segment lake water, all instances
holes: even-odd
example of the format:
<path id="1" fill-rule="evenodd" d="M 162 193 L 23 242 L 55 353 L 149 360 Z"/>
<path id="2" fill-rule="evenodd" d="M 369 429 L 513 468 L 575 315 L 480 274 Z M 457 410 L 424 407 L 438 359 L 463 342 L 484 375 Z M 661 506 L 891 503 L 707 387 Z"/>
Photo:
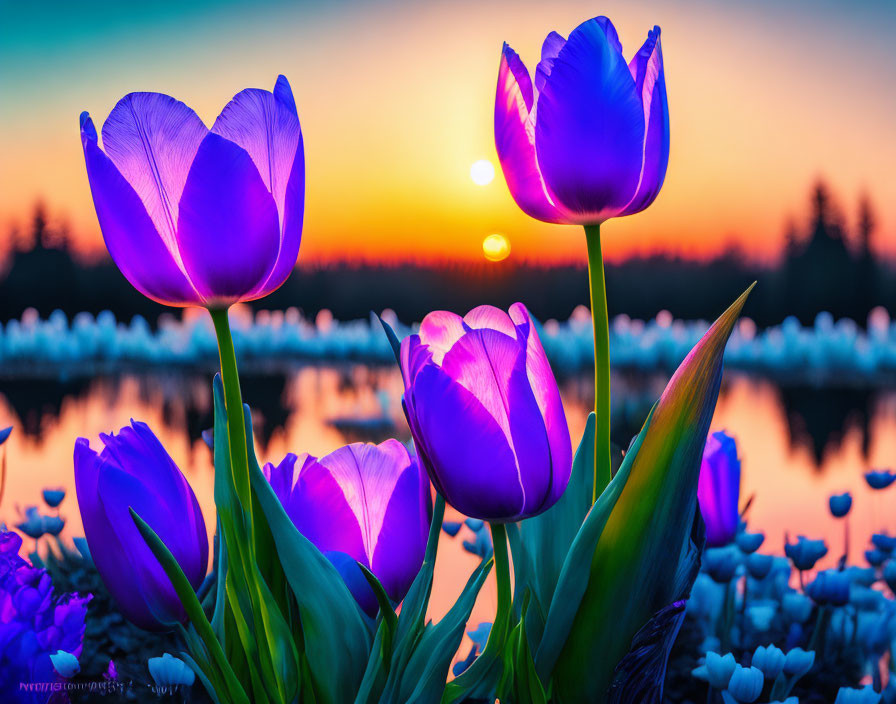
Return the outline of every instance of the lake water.
<path id="1" fill-rule="evenodd" d="M 826 497 L 849 489 L 854 495 L 854 507 L 850 517 L 853 557 L 857 558 L 872 530 L 896 530 L 896 490 L 872 493 L 861 476 L 868 468 L 896 466 L 896 388 L 815 387 L 793 386 L 735 373 L 726 375 L 712 428 L 725 429 L 737 438 L 743 465 L 742 502 L 755 495 L 748 515 L 752 529 L 766 532 L 765 552 L 782 553 L 785 533 L 827 538 L 832 548 L 824 566 L 831 564 L 842 552 L 843 526 L 829 516 Z M 131 417 L 148 422 L 192 483 L 209 526 L 214 522 L 211 456 L 199 433 L 212 425 L 210 370 L 195 373 L 102 375 L 91 379 L 0 379 L 0 427 L 13 424 L 16 430 L 0 451 L 7 454 L 6 490 L 0 505 L 0 519 L 14 524 L 26 505 L 39 504 L 41 488 L 61 486 L 69 492 L 60 512 L 67 518 L 65 537 L 82 535 L 74 491 L 72 451 L 75 438 L 84 436 L 99 448 L 98 433 L 120 429 Z M 407 441 L 409 433 L 400 408 L 401 381 L 395 367 L 345 366 L 303 366 L 256 371 L 243 377 L 244 397 L 254 411 L 259 459 L 277 462 L 287 451 L 323 455 L 345 443 L 360 440 L 379 441 L 391 435 Z M 637 378 L 614 374 L 614 437 L 623 444 L 635 433 L 667 380 L 660 374 Z M 431 611 L 436 618 L 452 604 L 477 561 L 443 533 Z M 593 388 L 589 375 L 563 380 L 561 387 L 571 432 L 576 445 L 583 430 Z M 494 586 L 488 585 L 476 606 L 472 623 L 494 618 Z M 447 518 L 458 518 L 449 508 Z"/>

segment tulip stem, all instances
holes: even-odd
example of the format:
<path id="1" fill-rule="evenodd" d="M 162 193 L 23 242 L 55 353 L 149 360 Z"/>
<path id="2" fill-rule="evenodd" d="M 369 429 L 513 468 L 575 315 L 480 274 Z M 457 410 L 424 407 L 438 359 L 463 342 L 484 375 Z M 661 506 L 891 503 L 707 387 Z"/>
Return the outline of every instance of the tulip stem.
<path id="1" fill-rule="evenodd" d="M 493 544 L 493 548 L 497 586 L 497 602 L 496 617 L 485 648 L 483 652 L 500 657 L 500 651 L 503 649 L 509 627 L 511 607 L 511 590 L 509 562 L 507 544 L 507 533 L 504 524 L 496 523 L 490 523 Z"/>
<path id="2" fill-rule="evenodd" d="M 228 435 L 232 474 L 237 495 L 247 516 L 247 531 L 252 529 L 252 505 L 249 480 L 247 443 L 245 428 L 243 406 L 236 360 L 227 308 L 221 309 L 209 309 L 217 337 L 227 419 Z"/>
<path id="3" fill-rule="evenodd" d="M 590 297 L 594 337 L 595 415 L 594 475 L 592 501 L 594 503 L 611 480 L 610 407 L 611 405 L 610 386 L 609 325 L 607 305 L 606 286 L 600 236 L 600 224 L 585 226 L 588 262 Z"/>

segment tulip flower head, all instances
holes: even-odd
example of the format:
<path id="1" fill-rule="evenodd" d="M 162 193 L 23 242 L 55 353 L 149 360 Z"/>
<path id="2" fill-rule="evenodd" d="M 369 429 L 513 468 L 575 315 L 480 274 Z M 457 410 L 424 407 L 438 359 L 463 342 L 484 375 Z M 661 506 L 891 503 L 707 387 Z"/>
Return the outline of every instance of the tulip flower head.
<path id="1" fill-rule="evenodd" d="M 417 462 L 400 442 L 390 439 L 379 445 L 356 443 L 341 448 L 319 459 L 309 456 L 288 455 L 278 466 L 266 465 L 263 471 L 296 528 L 330 559 L 365 612 L 375 617 L 378 607 L 375 596 L 357 564 L 361 563 L 379 579 L 390 599 L 397 604 L 403 599 L 423 562 L 431 513 L 429 481 Z"/>
<path id="2" fill-rule="evenodd" d="M 726 689 L 737 666 L 736 659 L 732 653 L 728 653 L 723 656 L 710 650 L 706 655 L 705 665 L 709 684 L 716 689 Z"/>
<path id="3" fill-rule="evenodd" d="M 884 553 L 889 556 L 896 550 L 896 537 L 891 536 L 884 534 L 873 534 L 871 540 L 876 549 Z"/>
<path id="4" fill-rule="evenodd" d="M 146 423 L 133 421 L 117 434 L 100 435 L 105 446 L 99 454 L 91 448 L 87 439 L 79 438 L 75 443 L 74 460 L 76 492 L 91 557 L 106 586 L 127 618 L 144 630 L 165 630 L 186 619 L 186 615 L 169 579 L 139 532 L 129 512 L 130 507 L 151 527 L 171 552 L 194 589 L 198 589 L 205 576 L 208 563 L 208 538 L 201 510 L 192 490 L 184 476 Z"/>
<path id="5" fill-rule="evenodd" d="M 0 447 L 4 444 L 12 432 L 12 426 L 0 429 Z"/>
<path id="6" fill-rule="evenodd" d="M 797 569 L 801 571 L 812 569 L 815 565 L 817 561 L 827 554 L 828 550 L 823 540 L 810 540 L 802 536 L 798 536 L 797 542 L 792 544 L 788 542 L 785 545 L 785 553 Z"/>
<path id="7" fill-rule="evenodd" d="M 744 667 L 738 664 L 735 668 L 728 685 L 728 693 L 738 702 L 750 703 L 755 701 L 759 696 L 762 690 L 764 683 L 764 677 L 762 671 L 756 667 Z"/>
<path id="8" fill-rule="evenodd" d="M 850 492 L 846 492 L 838 495 L 831 495 L 829 498 L 829 507 L 831 514 L 835 517 L 840 518 L 846 516 L 850 511 L 852 504 L 852 498 Z"/>
<path id="9" fill-rule="evenodd" d="M 304 210 L 304 157 L 302 136 L 293 95 L 286 79 L 280 75 L 272 92 L 249 88 L 237 94 L 208 129 L 193 110 L 170 96 L 154 93 L 131 93 L 120 100 L 102 127 L 102 149 L 95 126 L 87 112 L 81 114 L 81 138 L 94 205 L 109 253 L 126 278 L 144 295 L 166 305 L 218 308 L 263 297 L 279 287 L 293 270 L 298 254 Z"/>
<path id="10" fill-rule="evenodd" d="M 60 676 L 67 679 L 76 676 L 80 671 L 80 666 L 77 657 L 71 653 L 61 650 L 57 650 L 57 652 L 49 656 L 54 669 Z"/>
<path id="11" fill-rule="evenodd" d="M 770 573 L 774 560 L 773 556 L 757 553 L 753 553 L 748 555 L 745 561 L 750 576 L 757 580 L 762 580 Z"/>
<path id="12" fill-rule="evenodd" d="M 889 470 L 873 470 L 868 472 L 864 475 L 866 482 L 871 489 L 878 490 L 885 489 L 891 485 L 896 479 L 896 473 L 894 473 Z"/>
<path id="13" fill-rule="evenodd" d="M 782 598 L 781 602 L 782 612 L 787 619 L 794 623 L 804 623 L 809 619 L 812 609 L 812 604 L 809 598 L 800 592 L 793 591 L 785 594 Z"/>
<path id="14" fill-rule="evenodd" d="M 745 530 L 736 534 L 735 542 L 742 552 L 748 554 L 752 554 L 761 547 L 765 537 L 763 533 L 747 533 Z"/>
<path id="15" fill-rule="evenodd" d="M 175 688 L 181 686 L 191 687 L 195 680 L 195 673 L 185 662 L 165 652 L 161 657 L 149 658 L 147 662 L 148 669 L 156 686 L 160 688 Z"/>
<path id="16" fill-rule="evenodd" d="M 401 343 L 401 366 L 405 388 L 404 407 L 419 456 L 441 496 L 463 514 L 492 522 L 512 522 L 541 513 L 556 503 L 569 482 L 572 459 L 571 442 L 559 390 L 527 308 L 516 302 L 507 313 L 491 306 L 480 306 L 463 317 L 443 311 L 427 314 L 418 333 L 406 337 Z"/>
<path id="17" fill-rule="evenodd" d="M 783 670 L 787 675 L 794 676 L 798 678 L 808 673 L 813 667 L 815 660 L 815 653 L 812 649 L 807 651 L 797 647 L 788 651 L 786 655 Z"/>
<path id="18" fill-rule="evenodd" d="M 866 685 L 865 687 L 859 688 L 840 687 L 834 704 L 878 704 L 881 700 L 881 694 L 875 691 L 872 685 Z"/>
<path id="19" fill-rule="evenodd" d="M 533 79 L 520 58 L 506 43 L 503 48 L 499 70 L 494 119 L 496 149 L 511 195 L 522 210 L 538 220 L 557 223 L 595 225 L 611 218 L 641 212 L 653 202 L 662 186 L 669 158 L 669 118 L 659 28 L 651 29 L 643 46 L 627 64 L 614 25 L 604 16 L 581 23 L 566 39 L 554 31 L 546 37 Z"/>
<path id="20" fill-rule="evenodd" d="M 739 521 L 740 466 L 735 439 L 721 431 L 710 435 L 705 445 L 698 483 L 698 502 L 706 527 L 706 542 L 711 548 L 729 544 L 736 537 Z"/>
<path id="21" fill-rule="evenodd" d="M 57 508 L 64 499 L 66 495 L 66 491 L 62 488 L 56 489 L 51 489 L 47 488 L 42 491 L 42 496 L 46 504 L 51 508 Z"/>
<path id="22" fill-rule="evenodd" d="M 757 647 L 753 655 L 751 662 L 752 666 L 761 670 L 766 679 L 773 680 L 780 674 L 783 669 L 785 658 L 783 651 L 775 646 L 771 645 Z"/>
<path id="23" fill-rule="evenodd" d="M 806 593 L 812 600 L 821 605 L 843 606 L 849 602 L 850 588 L 849 579 L 845 572 L 838 570 L 825 570 L 818 573 L 815 579 L 806 586 Z"/>

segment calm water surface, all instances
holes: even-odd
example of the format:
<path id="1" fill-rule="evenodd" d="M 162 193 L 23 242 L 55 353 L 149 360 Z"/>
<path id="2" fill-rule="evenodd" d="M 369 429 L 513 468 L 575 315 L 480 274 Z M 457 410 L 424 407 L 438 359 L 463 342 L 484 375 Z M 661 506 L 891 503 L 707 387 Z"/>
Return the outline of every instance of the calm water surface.
<path id="1" fill-rule="evenodd" d="M 826 497 L 849 489 L 854 497 L 851 527 L 853 556 L 858 556 L 871 529 L 896 531 L 896 489 L 873 496 L 860 475 L 870 467 L 896 466 L 896 389 L 816 388 L 790 387 L 762 379 L 732 374 L 726 376 L 712 429 L 725 429 L 737 437 L 743 464 L 742 499 L 756 495 L 749 512 L 751 528 L 766 532 L 764 551 L 782 553 L 785 533 L 827 538 L 832 547 L 829 563 L 840 555 L 844 528 L 828 515 Z M 72 450 L 76 437 L 88 437 L 99 448 L 98 433 L 116 430 L 133 418 L 149 423 L 193 485 L 210 529 L 214 521 L 211 456 L 199 433 L 213 424 L 209 373 L 188 374 L 129 374 L 76 381 L 0 379 L 0 427 L 17 426 L 4 448 L 7 461 L 6 489 L 0 507 L 0 519 L 13 524 L 26 505 L 39 504 L 41 488 L 61 486 L 70 492 L 62 506 L 67 538 L 83 534 L 74 493 Z M 409 435 L 400 407 L 401 382 L 396 369 L 349 365 L 340 367 L 307 366 L 243 376 L 244 396 L 254 411 L 259 459 L 278 462 L 287 451 L 322 455 L 349 441 L 379 441 L 392 435 L 406 441 Z M 614 436 L 624 444 L 638 428 L 667 380 L 662 374 L 636 381 L 621 374 L 614 376 Z M 443 533 L 431 610 L 437 618 L 452 604 L 477 561 Z M 561 385 L 571 433 L 576 445 L 583 430 L 592 391 L 589 377 L 565 379 Z M 476 606 L 472 623 L 493 618 L 495 603 L 493 584 L 489 584 Z M 458 518 L 449 508 L 447 518 Z"/>

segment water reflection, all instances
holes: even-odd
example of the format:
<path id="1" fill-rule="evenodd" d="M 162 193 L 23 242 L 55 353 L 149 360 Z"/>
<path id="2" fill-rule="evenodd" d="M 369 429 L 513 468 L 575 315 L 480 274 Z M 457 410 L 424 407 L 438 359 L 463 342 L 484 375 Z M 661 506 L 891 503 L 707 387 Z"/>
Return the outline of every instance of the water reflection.
<path id="1" fill-rule="evenodd" d="M 832 540 L 831 559 L 840 553 L 841 529 L 826 513 L 827 495 L 849 489 L 854 492 L 853 551 L 865 549 L 861 542 L 873 529 L 896 529 L 889 493 L 872 497 L 860 475 L 870 466 L 892 466 L 896 455 L 896 390 L 783 388 L 772 381 L 731 374 L 725 380 L 712 427 L 726 429 L 737 437 L 743 459 L 743 496 L 756 495 L 748 516 L 754 528 L 766 531 L 768 549 L 781 552 L 786 531 Z M 75 437 L 87 436 L 96 447 L 98 433 L 120 428 L 132 417 L 148 422 L 190 479 L 210 526 L 214 519 L 210 452 L 201 439 L 202 430 L 213 425 L 209 373 L 102 376 L 85 382 L 1 381 L 0 388 L 0 426 L 15 425 L 17 429 L 6 444 L 8 471 L 6 490 L 0 510 L 0 520 L 15 521 L 19 509 L 39 502 L 43 486 L 64 486 L 70 493 L 61 510 L 68 520 L 65 536 L 81 535 L 74 494 L 71 456 Z M 345 366 L 297 366 L 294 370 L 244 375 L 243 395 L 253 409 L 259 457 L 276 462 L 288 451 L 324 454 L 347 441 L 410 437 L 400 408 L 401 381 L 395 367 Z M 614 377 L 614 441 L 624 447 L 639 428 L 666 381 L 665 376 Z M 433 615 L 442 614 L 458 595 L 476 559 L 462 552 L 457 541 L 444 540 L 438 563 Z M 582 375 L 562 381 L 562 392 L 573 439 L 581 437 L 593 388 L 590 377 Z M 487 589 L 474 612 L 473 621 L 492 618 L 494 593 Z"/>

